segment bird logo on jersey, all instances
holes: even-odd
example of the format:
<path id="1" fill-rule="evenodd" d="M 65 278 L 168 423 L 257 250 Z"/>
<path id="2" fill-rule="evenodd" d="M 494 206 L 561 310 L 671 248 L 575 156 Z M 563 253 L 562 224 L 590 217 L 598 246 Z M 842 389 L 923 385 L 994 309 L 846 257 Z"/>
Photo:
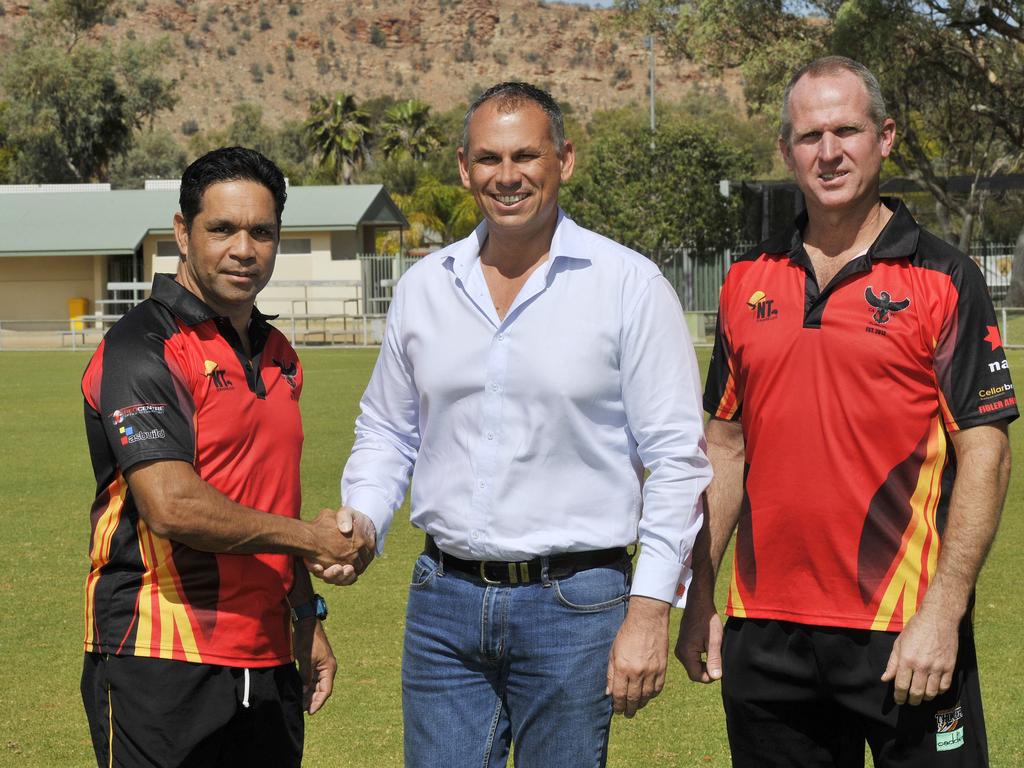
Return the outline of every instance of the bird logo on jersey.
<path id="1" fill-rule="evenodd" d="M 285 363 L 273 357 L 272 362 L 280 368 L 282 376 L 293 390 L 296 387 L 297 363 L 293 361 Z"/>
<path id="2" fill-rule="evenodd" d="M 909 298 L 905 298 L 899 301 L 893 301 L 890 293 L 884 290 L 880 292 L 880 296 L 876 296 L 871 285 L 865 290 L 865 298 L 868 304 L 875 310 L 872 315 L 872 319 L 878 324 L 883 325 L 889 322 L 892 313 L 899 312 L 910 306 L 911 302 Z"/>

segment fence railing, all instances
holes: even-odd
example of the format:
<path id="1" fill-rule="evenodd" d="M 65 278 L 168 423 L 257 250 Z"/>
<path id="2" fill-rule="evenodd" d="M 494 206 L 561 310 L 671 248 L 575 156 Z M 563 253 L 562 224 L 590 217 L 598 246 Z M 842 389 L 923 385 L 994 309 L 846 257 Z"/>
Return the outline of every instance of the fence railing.
<path id="1" fill-rule="evenodd" d="M 267 286 L 274 289 L 272 301 L 282 305 L 272 309 L 280 314 L 275 323 L 296 346 L 327 345 L 371 345 L 380 343 L 395 284 L 419 258 L 404 254 L 360 254 L 356 278 L 341 280 L 305 280 L 273 281 Z M 91 348 L 97 346 L 107 328 L 131 305 L 142 299 L 148 284 L 110 284 L 109 293 L 118 292 L 117 305 L 114 300 L 103 300 L 104 313 L 71 319 L 23 320 L 0 318 L 0 350 L 22 349 Z M 697 344 L 711 343 L 720 289 L 732 262 L 752 246 L 741 244 L 710 259 L 697 259 L 684 249 L 678 249 L 659 259 L 662 271 L 678 292 L 692 336 Z M 996 305 L 1004 346 L 1024 348 L 1024 309 L 1001 306 L 1011 281 L 1014 243 L 976 243 L 970 253 L 983 272 Z M 121 298 L 126 290 L 132 290 L 131 299 Z"/>
<path id="2" fill-rule="evenodd" d="M 720 290 L 731 263 L 748 251 L 755 244 L 742 242 L 735 247 L 711 258 L 698 258 L 685 248 L 675 249 L 654 257 L 661 267 L 664 274 L 676 289 L 684 310 L 692 312 L 717 311 Z M 1005 301 L 1011 281 L 1015 243 L 973 243 L 969 255 L 978 265 L 984 276 L 994 303 L 999 306 Z"/>

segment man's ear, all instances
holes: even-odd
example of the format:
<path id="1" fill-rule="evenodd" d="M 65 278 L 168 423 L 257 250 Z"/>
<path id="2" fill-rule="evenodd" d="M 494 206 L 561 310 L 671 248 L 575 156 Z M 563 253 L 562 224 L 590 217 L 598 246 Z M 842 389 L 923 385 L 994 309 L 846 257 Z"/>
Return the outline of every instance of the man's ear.
<path id="1" fill-rule="evenodd" d="M 179 251 L 179 256 L 180 260 L 184 261 L 188 250 L 189 232 L 183 215 L 179 212 L 174 214 L 173 222 L 175 238 Z"/>
<path id="2" fill-rule="evenodd" d="M 457 148 L 457 156 L 460 178 L 464 187 L 467 189 L 471 189 L 470 177 L 469 159 L 461 146 Z"/>
<path id="3" fill-rule="evenodd" d="M 561 183 L 567 183 L 572 177 L 575 165 L 575 148 L 572 142 L 567 139 L 564 143 L 560 158 L 560 177 Z"/>
<path id="4" fill-rule="evenodd" d="M 793 170 L 792 157 L 792 150 L 788 141 L 780 136 L 777 141 L 777 145 L 781 155 L 787 168 L 791 171 Z"/>

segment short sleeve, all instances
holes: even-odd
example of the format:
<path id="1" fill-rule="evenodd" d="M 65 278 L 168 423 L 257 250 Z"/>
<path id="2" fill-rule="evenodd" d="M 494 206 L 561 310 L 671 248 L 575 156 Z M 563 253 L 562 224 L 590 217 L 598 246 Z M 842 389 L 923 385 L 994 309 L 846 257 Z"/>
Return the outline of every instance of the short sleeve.
<path id="1" fill-rule="evenodd" d="M 94 410 L 104 432 L 109 449 L 122 472 L 137 463 L 158 459 L 194 460 L 195 440 L 193 421 L 195 406 L 181 358 L 170 350 L 168 340 L 155 333 L 114 327 L 90 362 L 83 379 L 83 387 L 87 408 Z"/>
<path id="2" fill-rule="evenodd" d="M 952 272 L 943 320 L 936 346 L 934 366 L 946 427 L 953 431 L 999 420 L 1016 418 L 1018 414 L 1015 394 L 995 312 L 980 270 L 970 259 L 963 257 Z"/>
<path id="3" fill-rule="evenodd" d="M 729 284 L 728 279 L 723 287 L 716 325 L 714 345 L 707 375 L 703 398 L 703 409 L 713 417 L 725 420 L 738 420 L 741 415 L 741 390 L 735 376 L 731 347 L 728 336 L 728 325 L 726 293 Z"/>

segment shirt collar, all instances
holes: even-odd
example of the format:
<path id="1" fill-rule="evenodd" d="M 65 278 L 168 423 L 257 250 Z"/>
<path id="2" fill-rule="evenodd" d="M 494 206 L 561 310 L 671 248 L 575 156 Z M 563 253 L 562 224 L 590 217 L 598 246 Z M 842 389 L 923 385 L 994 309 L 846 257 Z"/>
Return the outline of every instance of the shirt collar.
<path id="1" fill-rule="evenodd" d="M 881 202 L 892 211 L 893 215 L 867 251 L 867 255 L 872 259 L 898 259 L 912 256 L 917 250 L 920 228 L 902 201 L 896 198 L 882 197 Z M 796 258 L 803 250 L 803 241 L 802 234 L 808 222 L 808 215 L 806 209 L 797 218 L 792 226 L 767 240 L 761 248 L 763 253 L 787 255 L 791 259 Z"/>
<path id="2" fill-rule="evenodd" d="M 549 258 L 541 268 L 542 272 L 546 275 L 558 260 L 573 260 L 591 263 L 594 253 L 584 251 L 580 239 L 580 227 L 559 208 L 557 222 L 549 250 Z M 480 251 L 487 237 L 487 222 L 485 218 L 468 237 L 452 245 L 443 263 L 450 270 L 464 283 L 468 280 L 470 272 L 479 258 Z"/>
<path id="3" fill-rule="evenodd" d="M 155 274 L 150 297 L 164 306 L 188 326 L 194 326 L 209 320 L 216 320 L 219 316 L 204 302 L 175 280 L 173 276 L 166 274 Z M 275 319 L 278 315 L 264 315 L 253 305 L 251 317 L 250 332 L 256 331 L 260 336 L 264 336 L 269 330 L 267 321 Z"/>

